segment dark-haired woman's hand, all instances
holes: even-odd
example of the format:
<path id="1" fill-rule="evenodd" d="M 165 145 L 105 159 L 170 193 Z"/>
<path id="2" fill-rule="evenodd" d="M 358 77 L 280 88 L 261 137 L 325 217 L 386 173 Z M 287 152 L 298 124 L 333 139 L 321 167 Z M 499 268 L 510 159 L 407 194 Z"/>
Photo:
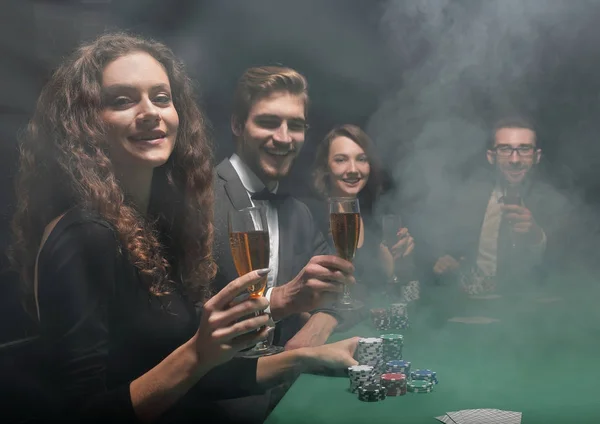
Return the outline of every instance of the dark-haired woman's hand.
<path id="1" fill-rule="evenodd" d="M 413 252 L 415 244 L 413 238 L 410 234 L 407 228 L 400 228 L 397 233 L 398 240 L 396 244 L 390 248 L 394 260 L 398 260 L 405 257 L 409 256 Z"/>
<path id="2" fill-rule="evenodd" d="M 270 330 L 267 326 L 269 318 L 267 314 L 255 316 L 257 312 L 263 311 L 269 304 L 265 297 L 255 298 L 249 298 L 238 303 L 234 303 L 234 299 L 247 291 L 249 287 L 256 283 L 268 273 L 268 269 L 251 272 L 232 281 L 213 297 L 204 304 L 200 324 L 194 338 L 199 364 L 202 364 L 202 368 L 209 369 L 228 361 L 234 357 L 239 351 L 250 347 L 267 338 Z M 262 331 L 257 332 L 261 327 Z"/>

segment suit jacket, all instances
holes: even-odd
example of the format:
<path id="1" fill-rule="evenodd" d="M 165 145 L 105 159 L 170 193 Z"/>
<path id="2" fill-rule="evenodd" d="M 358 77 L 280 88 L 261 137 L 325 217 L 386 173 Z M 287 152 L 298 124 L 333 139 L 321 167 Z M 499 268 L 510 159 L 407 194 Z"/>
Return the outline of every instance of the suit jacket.
<path id="1" fill-rule="evenodd" d="M 280 286 L 290 281 L 299 273 L 312 257 L 317 255 L 332 254 L 331 250 L 322 234 L 315 223 L 307 206 L 289 195 L 278 207 L 279 236 L 279 266 L 277 276 L 276 286 Z M 238 210 L 252 206 L 246 190 L 239 177 L 229 160 L 225 159 L 216 168 L 216 174 L 214 180 L 215 204 L 215 232 L 213 252 L 218 269 L 214 284 L 215 290 L 220 290 L 231 281 L 238 277 L 230 251 L 228 235 L 228 228 L 227 217 L 230 210 Z M 275 344 L 283 346 L 300 328 L 299 316 L 291 316 L 278 323 L 274 339 Z M 331 313 L 335 313 L 326 309 L 319 309 Z"/>
<path id="2" fill-rule="evenodd" d="M 480 236 L 488 204 L 495 182 L 490 174 L 479 174 L 478 178 L 474 178 L 462 186 L 459 192 L 451 194 L 444 201 L 432 203 L 435 212 L 424 214 L 424 221 L 420 226 L 423 232 L 422 236 L 428 236 L 430 241 L 423 244 L 428 247 L 428 251 L 420 254 L 428 256 L 420 261 L 425 267 L 426 280 L 434 281 L 432 269 L 435 261 L 446 253 L 457 259 L 464 256 L 467 263 L 474 264 L 477 259 Z M 524 205 L 530 210 L 535 221 L 546 233 L 546 248 L 542 263 L 531 270 L 530 278 L 541 279 L 551 266 L 556 266 L 558 260 L 561 256 L 559 245 L 565 226 L 565 218 L 570 215 L 569 204 L 564 196 L 543 181 L 532 179 L 521 194 Z"/>
<path id="3" fill-rule="evenodd" d="M 298 274 L 313 256 L 333 253 L 315 224 L 307 206 L 289 195 L 278 207 L 279 237 L 279 265 L 276 286 L 284 285 Z M 213 285 L 214 290 L 218 291 L 238 276 L 230 251 L 228 233 L 228 213 L 232 210 L 238 210 L 252 206 L 247 192 L 229 159 L 225 159 L 216 167 L 214 178 L 215 208 L 215 227 L 213 253 L 218 269 Z M 230 404 L 231 414 L 237 416 L 240 422 L 263 422 L 268 408 L 269 398 L 268 395 L 261 397 L 249 397 L 235 400 Z M 277 323 L 273 343 L 282 346 L 296 334 L 302 326 L 299 315 L 293 315 Z M 324 310 L 333 314 L 333 311 Z"/>

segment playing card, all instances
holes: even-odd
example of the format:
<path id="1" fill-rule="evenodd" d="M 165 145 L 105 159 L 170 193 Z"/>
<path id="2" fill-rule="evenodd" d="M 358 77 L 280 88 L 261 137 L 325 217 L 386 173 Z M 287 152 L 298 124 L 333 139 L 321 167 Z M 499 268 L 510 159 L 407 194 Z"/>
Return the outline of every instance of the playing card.
<path id="1" fill-rule="evenodd" d="M 434 417 L 438 420 L 443 423 L 448 424 L 455 424 L 448 415 L 442 415 L 444 416 Z"/>
<path id="2" fill-rule="evenodd" d="M 506 411 L 495 409 L 471 409 L 469 410 L 465 410 L 449 412 L 441 420 L 440 417 L 435 417 L 443 423 L 467 424 L 521 424 L 521 413 L 512 411 Z"/>

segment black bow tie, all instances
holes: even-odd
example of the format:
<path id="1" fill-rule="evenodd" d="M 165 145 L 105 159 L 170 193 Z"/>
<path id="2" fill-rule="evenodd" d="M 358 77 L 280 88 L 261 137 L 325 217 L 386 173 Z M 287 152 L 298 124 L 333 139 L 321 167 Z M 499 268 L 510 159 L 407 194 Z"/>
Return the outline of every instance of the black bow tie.
<path id="1" fill-rule="evenodd" d="M 259 192 L 251 193 L 251 198 L 254 200 L 261 200 L 275 202 L 281 202 L 285 200 L 290 194 L 284 193 L 273 193 L 266 188 Z"/>

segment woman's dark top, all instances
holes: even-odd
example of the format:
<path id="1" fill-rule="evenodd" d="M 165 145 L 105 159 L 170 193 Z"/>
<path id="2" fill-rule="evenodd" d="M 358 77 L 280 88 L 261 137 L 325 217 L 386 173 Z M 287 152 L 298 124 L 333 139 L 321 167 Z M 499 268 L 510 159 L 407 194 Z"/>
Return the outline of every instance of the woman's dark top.
<path id="1" fill-rule="evenodd" d="M 39 255 L 38 264 L 40 323 L 44 349 L 44 362 L 45 378 L 55 394 L 60 416 L 82 421 L 123 422 L 137 422 L 129 392 L 130 383 L 155 366 L 194 335 L 199 322 L 199 316 L 192 301 L 188 298 L 180 286 L 167 295 L 153 297 L 143 285 L 137 270 L 127 258 L 126 250 L 122 248 L 111 225 L 90 213 L 77 208 L 66 213 L 49 235 Z M 234 359 L 210 372 L 168 412 L 163 415 L 163 420 L 181 422 L 184 418 L 197 421 L 209 414 L 216 418 L 223 410 L 215 401 L 261 393 L 256 383 L 256 359 Z"/>

